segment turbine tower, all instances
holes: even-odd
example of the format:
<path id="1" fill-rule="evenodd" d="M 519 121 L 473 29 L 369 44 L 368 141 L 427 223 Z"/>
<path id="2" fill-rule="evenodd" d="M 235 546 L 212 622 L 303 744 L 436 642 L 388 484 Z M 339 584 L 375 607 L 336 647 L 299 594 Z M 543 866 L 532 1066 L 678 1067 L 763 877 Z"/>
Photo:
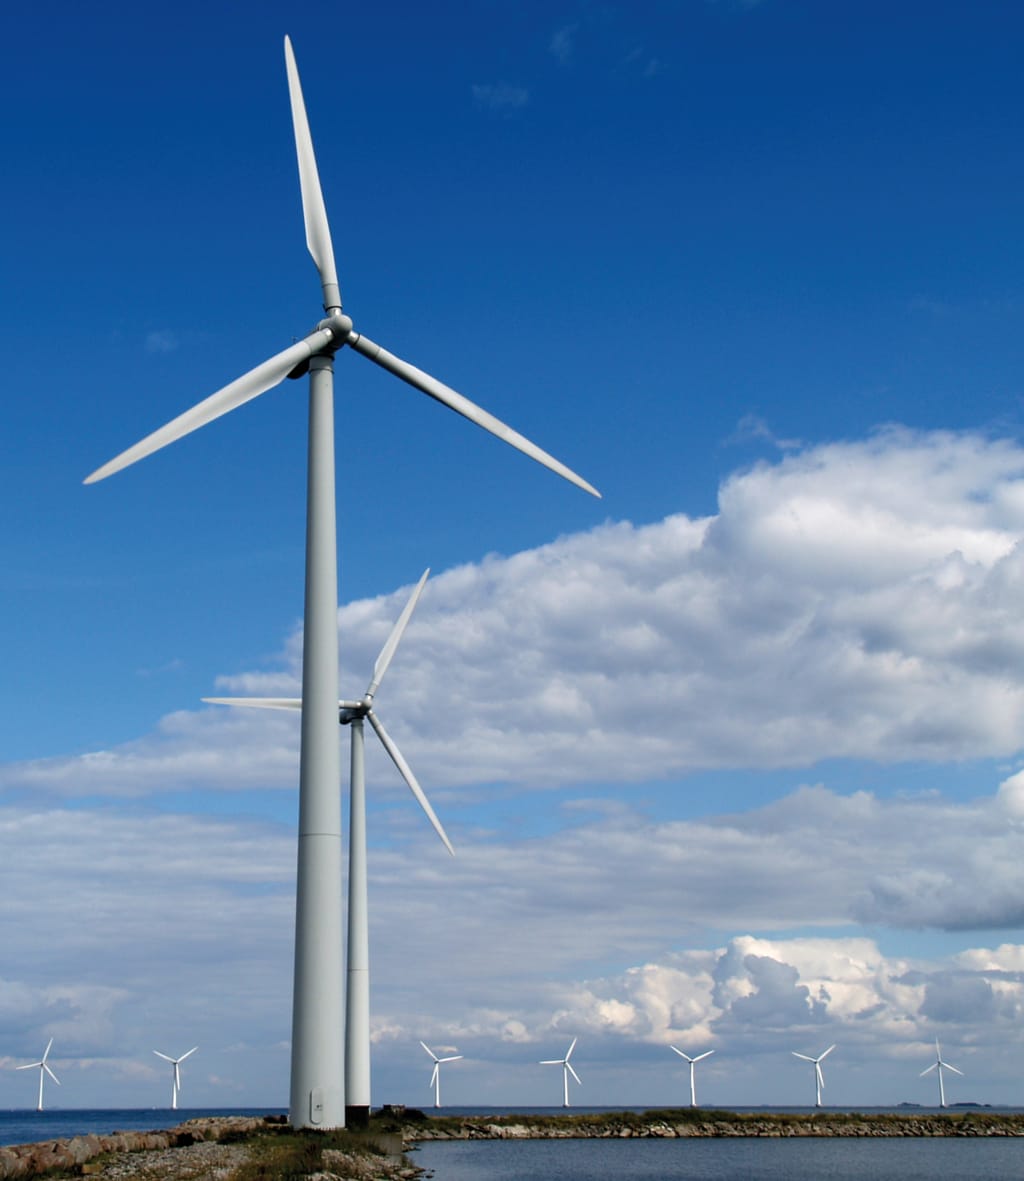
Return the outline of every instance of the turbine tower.
<path id="1" fill-rule="evenodd" d="M 420 1044 L 432 1059 L 434 1064 L 432 1073 L 430 1083 L 434 1090 L 434 1108 L 441 1108 L 440 1097 L 440 1085 L 439 1081 L 440 1073 L 440 1064 L 462 1059 L 464 1055 L 456 1055 L 445 1057 L 438 1057 L 424 1042 L 420 1041 Z"/>
<path id="2" fill-rule="evenodd" d="M 581 1081 L 571 1064 L 570 1059 L 578 1039 L 574 1037 L 563 1059 L 555 1060 L 542 1060 L 539 1064 L 552 1065 L 560 1065 L 563 1069 L 563 1107 L 569 1107 L 569 1086 L 568 1081 L 570 1073 L 577 1083 L 581 1085 Z"/>
<path id="3" fill-rule="evenodd" d="M 284 46 L 307 244 L 319 274 L 325 317 L 306 336 L 200 402 L 93 472 L 84 482 L 94 484 L 205 425 L 281 383 L 288 376 L 310 375 L 303 666 L 295 948 L 289 1114 L 293 1127 L 337 1128 L 345 1125 L 345 1106 L 341 1051 L 342 1042 L 340 760 L 336 735 L 338 688 L 336 506 L 334 443 L 333 370 L 335 354 L 345 345 L 597 497 L 597 490 L 553 457 L 454 390 L 355 331 L 343 309 L 330 233 L 300 82 L 290 39 L 286 37 Z"/>
<path id="4" fill-rule="evenodd" d="M 361 701 L 339 701 L 339 722 L 351 727 L 351 751 L 348 904 L 348 940 L 345 1051 L 346 1122 L 365 1126 L 369 1121 L 371 1095 L 370 1080 L 369 953 L 366 853 L 366 824 L 363 720 L 367 719 L 449 852 L 455 855 L 449 838 L 401 752 L 388 734 L 373 707 L 375 696 L 416 606 L 430 571 L 426 570 L 417 584 L 377 659 L 368 687 Z M 203 698 L 207 703 L 275 709 L 302 709 L 302 699 L 282 698 Z"/>
<path id="5" fill-rule="evenodd" d="M 48 1064 L 47 1059 L 54 1039 L 51 1037 L 40 1061 L 16 1067 L 16 1069 L 21 1070 L 39 1068 L 39 1085 L 37 1107 L 38 1112 L 43 1112 L 43 1097 L 44 1075 L 48 1074 L 56 1085 L 60 1085 L 60 1082 Z"/>
<path id="6" fill-rule="evenodd" d="M 178 1104 L 178 1097 L 181 1087 L 180 1064 L 199 1048 L 195 1046 L 177 1059 L 158 1051 L 152 1051 L 155 1055 L 172 1064 L 173 1069 L 172 1084 L 172 1096 L 171 1109 L 176 1111 Z"/>
<path id="7" fill-rule="evenodd" d="M 942 1070 L 946 1069 L 963 1076 L 963 1072 L 942 1060 L 938 1039 L 935 1043 L 936 1053 L 936 1061 L 918 1075 L 922 1077 L 933 1070 L 937 1070 L 940 1104 L 941 1109 L 947 1106 L 945 1097 Z"/>
<path id="8" fill-rule="evenodd" d="M 695 1057 L 691 1057 L 673 1045 L 669 1048 L 686 1060 L 689 1064 L 690 1098 L 690 1107 L 697 1107 L 695 1093 L 695 1064 L 713 1054 L 714 1050 L 707 1051 Z"/>
<path id="9" fill-rule="evenodd" d="M 792 1052 L 796 1057 L 814 1064 L 815 1078 L 816 1094 L 815 1107 L 822 1107 L 821 1093 L 825 1086 L 820 1063 L 836 1048 L 834 1043 L 829 1048 L 816 1058 L 811 1057 L 797 1052 Z"/>

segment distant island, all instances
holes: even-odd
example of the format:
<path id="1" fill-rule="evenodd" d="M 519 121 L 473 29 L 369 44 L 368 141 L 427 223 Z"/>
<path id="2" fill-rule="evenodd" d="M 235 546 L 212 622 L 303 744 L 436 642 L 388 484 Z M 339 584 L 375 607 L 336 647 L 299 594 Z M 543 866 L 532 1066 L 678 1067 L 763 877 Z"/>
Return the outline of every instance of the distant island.
<path id="1" fill-rule="evenodd" d="M 1024 1137 L 1024 1114 L 1002 1114 L 964 1103 L 961 1110 L 938 1113 L 842 1113 L 823 1110 L 811 1114 L 746 1112 L 693 1108 L 587 1114 L 480 1116 L 429 1116 L 418 1110 L 392 1107 L 373 1114 L 368 1128 L 325 1132 L 292 1129 L 282 1116 L 199 1117 L 169 1130 L 88 1135 L 36 1144 L 0 1147 L 0 1181 L 18 1178 L 88 1176 L 98 1181 L 123 1181 L 132 1177 L 152 1181 L 197 1181 L 214 1176 L 227 1181 L 271 1181 L 315 1174 L 341 1181 L 415 1181 L 423 1174 L 405 1154 L 419 1142 L 453 1140 L 504 1140 L 585 1138 L 794 1137 Z"/>

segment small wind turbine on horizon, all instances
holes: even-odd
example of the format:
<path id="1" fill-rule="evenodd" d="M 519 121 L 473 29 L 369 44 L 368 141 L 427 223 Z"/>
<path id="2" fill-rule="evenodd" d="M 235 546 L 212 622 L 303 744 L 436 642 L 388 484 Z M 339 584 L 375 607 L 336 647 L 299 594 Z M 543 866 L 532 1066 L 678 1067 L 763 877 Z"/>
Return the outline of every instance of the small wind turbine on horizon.
<path id="1" fill-rule="evenodd" d="M 816 1094 L 815 1107 L 822 1107 L 821 1093 L 825 1086 L 820 1063 L 836 1048 L 834 1044 L 816 1058 L 793 1051 L 793 1055 L 803 1060 L 813 1063 L 814 1067 Z"/>
<path id="2" fill-rule="evenodd" d="M 579 1038 L 574 1037 L 563 1059 L 555 1060 L 543 1060 L 538 1064 L 549 1065 L 560 1065 L 563 1069 L 563 1107 L 569 1107 L 569 1089 L 568 1081 L 570 1073 L 577 1083 L 581 1086 L 581 1080 L 570 1063 L 570 1059 Z"/>
<path id="3" fill-rule="evenodd" d="M 669 1048 L 686 1060 L 689 1064 L 690 1100 L 691 1107 L 697 1107 L 695 1092 L 695 1064 L 700 1061 L 712 1055 L 716 1051 L 710 1050 L 694 1057 L 690 1056 L 673 1045 L 672 1044 Z"/>
<path id="4" fill-rule="evenodd" d="M 38 1094 L 37 1111 L 43 1112 L 43 1104 L 44 1075 L 48 1074 L 56 1085 L 62 1085 L 47 1062 L 48 1056 L 54 1040 L 52 1036 L 40 1061 L 16 1067 L 17 1070 L 24 1070 L 38 1068 L 40 1073 Z"/>
<path id="5" fill-rule="evenodd" d="M 172 1096 L 171 1109 L 176 1111 L 178 1104 L 178 1098 L 181 1088 L 180 1063 L 193 1054 L 200 1047 L 196 1046 L 179 1057 L 174 1058 L 159 1051 L 152 1051 L 155 1055 L 172 1064 L 173 1069 L 172 1086 Z"/>
<path id="6" fill-rule="evenodd" d="M 933 1070 L 937 1070 L 940 1104 L 941 1109 L 947 1106 L 945 1097 L 942 1071 L 945 1069 L 950 1070 L 959 1075 L 963 1076 L 963 1072 L 954 1066 L 942 1060 L 938 1038 L 935 1042 L 936 1054 L 936 1061 L 920 1073 L 919 1077 L 923 1077 Z"/>
<path id="7" fill-rule="evenodd" d="M 410 767 L 373 709 L 374 699 L 409 622 L 430 572 L 428 567 L 411 594 L 378 657 L 367 689 L 360 701 L 338 701 L 338 722 L 351 727 L 347 977 L 345 1041 L 346 1118 L 362 1124 L 368 1123 L 371 1097 L 370 1072 L 369 952 L 365 782 L 363 721 L 367 719 L 448 851 L 454 856 L 452 844 Z M 207 703 L 271 709 L 302 710 L 301 698 L 203 698 Z"/>
<path id="8" fill-rule="evenodd" d="M 95 483 L 152 454 L 280 384 L 287 377 L 309 375 L 306 555 L 299 788 L 299 821 L 289 1115 L 293 1127 L 339 1128 L 345 1125 L 345 1095 L 342 1062 L 343 1018 L 340 791 L 339 746 L 336 733 L 338 700 L 337 559 L 333 368 L 335 355 L 345 346 L 491 433 L 590 494 L 600 496 L 592 486 L 559 461 L 464 396 L 355 331 L 351 318 L 344 314 L 331 236 L 297 67 L 290 39 L 285 37 L 284 48 L 307 246 L 319 273 L 325 317 L 307 335 L 200 402 L 90 474 L 85 483 Z"/>
<path id="9" fill-rule="evenodd" d="M 434 1064 L 431 1076 L 430 1083 L 434 1090 L 434 1108 L 440 1108 L 440 1064 L 463 1059 L 463 1054 L 442 1057 L 438 1057 L 424 1042 L 420 1041 L 421 1045 L 432 1059 Z"/>

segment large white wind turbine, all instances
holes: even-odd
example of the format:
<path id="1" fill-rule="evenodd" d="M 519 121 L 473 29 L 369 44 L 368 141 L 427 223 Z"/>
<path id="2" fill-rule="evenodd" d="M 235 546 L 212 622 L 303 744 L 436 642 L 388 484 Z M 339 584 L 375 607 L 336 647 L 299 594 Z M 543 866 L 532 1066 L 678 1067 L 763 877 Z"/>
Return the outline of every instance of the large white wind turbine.
<path id="1" fill-rule="evenodd" d="M 176 1110 L 178 1105 L 178 1098 L 181 1088 L 180 1064 L 197 1050 L 199 1046 L 195 1046 L 186 1053 L 177 1058 L 172 1057 L 158 1051 L 152 1051 L 157 1056 L 172 1064 L 173 1072 L 171 1108 Z"/>
<path id="2" fill-rule="evenodd" d="M 345 1103 L 341 1059 L 342 1031 L 341 859 L 339 749 L 336 735 L 338 688 L 336 509 L 334 453 L 333 369 L 335 353 L 345 345 L 592 494 L 599 495 L 586 481 L 521 435 L 444 384 L 354 331 L 352 320 L 343 313 L 333 249 L 301 87 L 290 40 L 285 37 L 285 54 L 307 244 L 319 273 L 325 316 L 309 334 L 205 399 L 92 473 L 85 482 L 94 483 L 136 462 L 276 386 L 288 376 L 310 375 L 306 553 L 297 892 L 289 1119 L 294 1127 L 344 1127 Z"/>
<path id="3" fill-rule="evenodd" d="M 942 1070 L 946 1069 L 963 1076 L 963 1072 L 950 1064 L 946 1063 L 942 1060 L 938 1039 L 935 1043 L 936 1053 L 936 1061 L 918 1075 L 922 1077 L 933 1070 L 937 1071 L 940 1102 L 939 1106 L 944 1109 L 947 1105 L 945 1097 Z"/>
<path id="4" fill-rule="evenodd" d="M 56 1085 L 60 1085 L 60 1082 L 48 1064 L 47 1059 L 54 1039 L 51 1037 L 40 1061 L 16 1067 L 16 1069 L 21 1070 L 39 1068 L 39 1083 L 37 1111 L 43 1111 L 43 1097 L 44 1075 L 48 1074 Z"/>
<path id="5" fill-rule="evenodd" d="M 440 1064 L 462 1059 L 464 1055 L 455 1055 L 444 1057 L 438 1057 L 424 1042 L 420 1041 L 421 1045 L 432 1059 L 434 1064 L 430 1084 L 434 1090 L 434 1108 L 440 1108 Z"/>
<path id="6" fill-rule="evenodd" d="M 688 1054 L 671 1045 L 670 1048 L 689 1063 L 690 1099 L 690 1104 L 692 1108 L 697 1106 L 695 1094 L 695 1064 L 713 1054 L 715 1050 L 710 1050 L 691 1058 Z"/>
<path id="7" fill-rule="evenodd" d="M 829 1048 L 816 1058 L 812 1057 L 793 1051 L 794 1056 L 814 1064 L 816 1095 L 815 1107 L 822 1107 L 821 1093 L 825 1086 L 820 1063 L 836 1048 L 834 1043 Z"/>
<path id="8" fill-rule="evenodd" d="M 581 1085 L 581 1080 L 571 1065 L 570 1058 L 577 1042 L 578 1038 L 574 1037 L 563 1059 L 555 1060 L 542 1060 L 539 1064 L 552 1065 L 560 1065 L 563 1069 L 563 1107 L 569 1107 L 569 1089 L 568 1081 L 570 1073 L 577 1083 Z"/>
<path id="9" fill-rule="evenodd" d="M 366 862 L 366 819 L 363 720 L 368 720 L 449 852 L 455 854 L 448 837 L 411 769 L 374 710 L 372 704 L 419 599 L 430 571 L 426 570 L 417 584 L 377 658 L 367 690 L 360 701 L 339 701 L 339 722 L 351 727 L 351 747 L 347 973 L 345 1051 L 346 1122 L 367 1124 L 370 1110 L 370 1051 L 368 902 Z M 276 709 L 302 709 L 301 698 L 203 698 L 208 703 Z"/>

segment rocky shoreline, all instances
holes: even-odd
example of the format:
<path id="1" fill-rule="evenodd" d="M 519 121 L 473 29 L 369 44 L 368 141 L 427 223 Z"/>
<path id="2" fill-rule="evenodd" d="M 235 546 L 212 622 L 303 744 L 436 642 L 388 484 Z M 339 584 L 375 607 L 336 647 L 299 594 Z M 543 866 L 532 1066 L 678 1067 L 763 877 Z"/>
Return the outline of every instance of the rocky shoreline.
<path id="1" fill-rule="evenodd" d="M 403 1154 L 418 1143 L 451 1140 L 501 1140 L 585 1138 L 834 1137 L 1024 1137 L 1024 1115 L 973 1111 L 938 1114 L 862 1114 L 825 1112 L 808 1115 L 727 1112 L 692 1109 L 576 1115 L 482 1117 L 428 1117 L 421 1112 L 396 1109 L 375 1116 L 367 1133 L 350 1133 L 351 1145 L 322 1147 L 316 1168 L 305 1174 L 320 1181 L 412 1181 L 422 1173 Z M 261 1165 L 260 1177 L 274 1176 L 262 1160 L 276 1133 L 291 1132 L 281 1117 L 198 1117 L 169 1130 L 88 1135 L 33 1144 L 0 1147 L 0 1181 L 44 1176 L 90 1176 L 99 1181 L 238 1181 L 254 1163 Z"/>

